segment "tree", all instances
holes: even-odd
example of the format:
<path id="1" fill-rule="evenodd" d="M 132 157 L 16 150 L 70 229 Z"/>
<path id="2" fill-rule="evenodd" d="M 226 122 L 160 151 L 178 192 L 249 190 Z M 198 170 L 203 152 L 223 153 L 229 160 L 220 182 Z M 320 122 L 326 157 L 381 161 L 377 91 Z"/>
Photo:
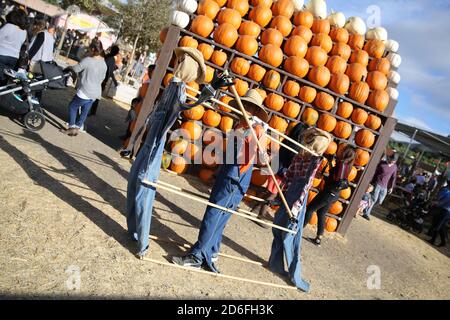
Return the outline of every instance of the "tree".
<path id="1" fill-rule="evenodd" d="M 159 33 L 162 28 L 168 24 L 169 12 L 171 0 L 128 0 L 128 3 L 121 6 L 120 10 L 122 15 L 123 22 L 122 27 L 122 37 L 132 43 L 133 47 L 126 73 L 127 76 L 131 68 L 131 62 L 135 55 L 137 47 L 147 47 L 151 51 L 156 51 L 159 47 Z"/>
<path id="2" fill-rule="evenodd" d="M 75 5 L 79 6 L 82 10 L 90 14 L 94 13 L 97 9 L 97 0 L 60 0 L 60 4 L 63 8 L 67 8 L 70 5 Z"/>

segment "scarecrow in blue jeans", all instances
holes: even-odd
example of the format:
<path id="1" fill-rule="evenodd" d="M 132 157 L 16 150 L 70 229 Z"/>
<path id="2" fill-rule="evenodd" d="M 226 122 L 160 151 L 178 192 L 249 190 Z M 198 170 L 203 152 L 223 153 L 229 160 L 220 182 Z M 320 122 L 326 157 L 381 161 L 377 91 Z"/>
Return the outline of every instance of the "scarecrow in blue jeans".
<path id="1" fill-rule="evenodd" d="M 216 89 L 233 83 L 228 77 L 215 77 L 211 84 L 204 87 L 197 103 L 186 105 L 186 83 L 194 81 L 200 84 L 204 82 L 206 69 L 202 54 L 195 48 L 181 47 L 175 49 L 176 61 L 174 75 L 146 122 L 146 128 L 147 132 L 145 141 L 138 154 L 131 168 L 127 188 L 127 223 L 128 231 L 132 238 L 138 242 L 138 248 L 137 257 L 142 258 L 148 249 L 153 204 L 156 190 L 142 181 L 157 182 L 160 172 L 160 167 L 168 130 L 172 127 L 180 112 L 187 110 L 213 97 Z"/>
<path id="2" fill-rule="evenodd" d="M 219 170 L 208 202 L 216 204 L 227 209 L 236 210 L 248 189 L 257 152 L 257 145 L 251 134 L 250 128 L 246 126 L 242 116 L 235 129 L 240 134 L 236 134 L 237 138 L 241 140 L 234 145 L 234 159 L 229 163 L 223 164 Z M 220 248 L 224 229 L 232 214 L 220 209 L 208 206 L 204 215 L 199 233 L 198 240 L 185 257 L 173 257 L 172 262 L 180 266 L 191 267 L 199 269 L 203 266 L 213 272 L 218 273 L 219 271 L 214 262 L 217 258 Z M 262 107 L 263 99 L 257 90 L 251 88 L 241 100 L 247 113 L 256 120 L 253 125 L 256 135 L 262 146 L 266 146 L 265 139 L 265 123 L 267 123 L 269 117 L 266 111 Z M 260 157 L 267 158 L 264 150 L 260 150 Z M 236 107 L 236 100 L 231 100 L 230 105 Z"/>

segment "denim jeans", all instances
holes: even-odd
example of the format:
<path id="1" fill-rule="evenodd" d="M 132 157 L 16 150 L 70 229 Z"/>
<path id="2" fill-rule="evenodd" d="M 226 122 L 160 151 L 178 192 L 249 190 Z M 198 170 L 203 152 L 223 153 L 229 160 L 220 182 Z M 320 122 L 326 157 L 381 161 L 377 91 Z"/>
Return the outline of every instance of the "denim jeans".
<path id="1" fill-rule="evenodd" d="M 307 194 L 305 200 L 297 216 L 296 221 L 290 220 L 288 214 L 283 204 L 276 214 L 274 220 L 274 224 L 293 230 L 296 230 L 296 234 L 290 233 L 273 228 L 272 231 L 274 237 L 271 250 L 271 254 L 269 260 L 269 269 L 284 276 L 288 276 L 290 280 L 296 287 L 305 292 L 309 292 L 309 284 L 301 278 L 301 244 L 304 220 L 305 216 Z M 292 182 L 285 194 L 286 200 L 288 204 L 291 208 L 298 198 L 298 196 L 306 185 L 306 179 L 299 179 Z M 284 258 L 288 267 L 288 272 L 285 271 Z"/>
<path id="2" fill-rule="evenodd" d="M 81 98 L 77 95 L 75 95 L 69 105 L 69 127 L 72 128 L 74 127 L 81 128 L 86 120 L 87 117 L 94 100 L 90 99 L 83 99 Z M 81 109 L 81 113 L 77 120 L 78 111 L 80 107 Z"/>
<path id="3" fill-rule="evenodd" d="M 210 202 L 235 211 L 248 189 L 250 183 L 253 165 L 246 171 L 242 175 L 239 171 L 239 165 L 233 165 L 223 164 L 218 174 L 209 199 Z M 189 252 L 194 255 L 199 261 L 207 263 L 210 269 L 214 270 L 211 259 L 213 254 L 219 252 L 222 239 L 223 232 L 226 225 L 232 214 L 223 211 L 223 210 L 208 206 L 201 224 L 198 240 Z"/>
<path id="4" fill-rule="evenodd" d="M 365 214 L 365 216 L 370 216 L 371 212 L 373 208 L 377 203 L 380 205 L 382 204 L 387 194 L 387 188 L 384 188 L 380 186 L 377 184 L 372 195 L 372 204 Z"/>

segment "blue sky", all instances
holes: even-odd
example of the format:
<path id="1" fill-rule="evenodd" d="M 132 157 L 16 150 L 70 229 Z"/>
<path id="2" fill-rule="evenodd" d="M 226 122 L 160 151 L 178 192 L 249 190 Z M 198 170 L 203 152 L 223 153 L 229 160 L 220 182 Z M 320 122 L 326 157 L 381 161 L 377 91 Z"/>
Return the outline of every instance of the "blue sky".
<path id="1" fill-rule="evenodd" d="M 366 20 L 371 14 L 367 13 L 367 9 L 372 5 L 377 5 L 380 9 L 381 25 L 388 30 L 389 38 L 397 40 L 400 44 L 399 52 L 402 57 L 402 63 L 399 69 L 402 79 L 398 88 L 400 95 L 394 116 L 401 121 L 420 128 L 427 129 L 445 135 L 450 135 L 450 26 L 450 1 L 444 0 L 327 0 L 328 10 L 342 11 L 346 17 L 357 15 Z"/>

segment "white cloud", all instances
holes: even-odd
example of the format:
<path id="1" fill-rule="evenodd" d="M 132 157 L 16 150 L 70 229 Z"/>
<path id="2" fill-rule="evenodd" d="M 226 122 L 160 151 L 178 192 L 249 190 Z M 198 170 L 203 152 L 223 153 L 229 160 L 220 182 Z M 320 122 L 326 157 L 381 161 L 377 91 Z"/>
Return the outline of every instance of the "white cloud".
<path id="1" fill-rule="evenodd" d="M 413 117 L 406 117 L 400 119 L 400 122 L 404 123 L 413 127 L 429 131 L 434 131 L 426 122 L 420 119 Z"/>

